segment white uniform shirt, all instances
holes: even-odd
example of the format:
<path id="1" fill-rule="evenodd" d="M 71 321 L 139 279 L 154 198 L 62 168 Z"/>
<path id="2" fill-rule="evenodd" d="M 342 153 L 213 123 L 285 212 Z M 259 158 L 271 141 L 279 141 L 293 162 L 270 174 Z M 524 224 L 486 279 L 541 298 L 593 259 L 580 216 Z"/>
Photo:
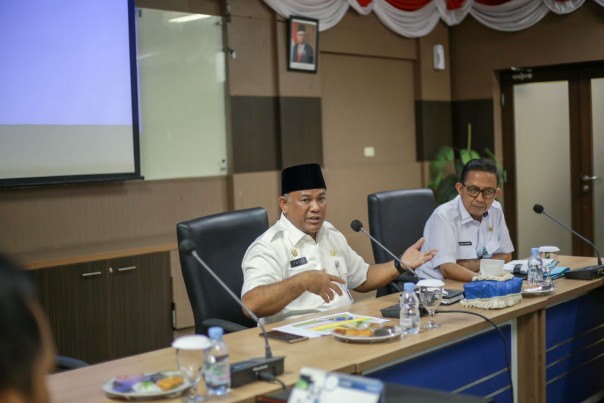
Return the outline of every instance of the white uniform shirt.
<path id="1" fill-rule="evenodd" d="M 348 288 L 353 289 L 365 282 L 369 265 L 355 252 L 351 249 L 343 235 L 329 222 L 325 221 L 316 236 L 317 241 L 297 228 L 282 214 L 280 220 L 252 243 L 245 254 L 242 264 L 244 279 L 242 295 L 256 287 L 275 283 L 286 279 L 304 271 L 325 269 L 329 274 L 336 275 L 346 280 Z M 334 292 L 335 298 L 328 304 L 318 295 L 306 291 L 284 308 L 281 312 L 264 319 L 264 323 L 270 323 L 290 317 L 341 307 L 349 307 L 353 300 L 346 286 L 341 284 L 343 295 L 339 296 Z"/>
<path id="2" fill-rule="evenodd" d="M 475 220 L 465 208 L 459 195 L 455 199 L 443 204 L 436 209 L 426 223 L 423 235 L 425 239 L 422 251 L 434 248 L 438 250 L 437 255 L 430 261 L 419 267 L 416 271 L 420 278 L 429 278 L 444 279 L 439 265 L 446 263 L 454 263 L 459 259 L 466 259 L 489 258 L 494 254 L 514 252 L 514 250 L 505 221 L 500 202 L 494 201 L 491 207 L 480 221 Z"/>

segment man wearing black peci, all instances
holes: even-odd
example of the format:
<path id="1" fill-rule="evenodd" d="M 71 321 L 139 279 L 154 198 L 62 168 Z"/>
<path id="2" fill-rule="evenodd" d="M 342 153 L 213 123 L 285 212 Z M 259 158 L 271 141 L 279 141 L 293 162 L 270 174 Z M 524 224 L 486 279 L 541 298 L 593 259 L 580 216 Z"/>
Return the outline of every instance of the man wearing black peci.
<path id="1" fill-rule="evenodd" d="M 250 246 L 243 260 L 244 285 L 242 291 L 243 302 L 259 317 L 263 317 L 266 322 L 273 322 L 287 318 L 334 308 L 349 306 L 353 301 L 348 289 L 363 292 L 372 291 L 389 283 L 406 270 L 401 267 L 397 268 L 393 262 L 369 265 L 349 246 L 345 238 L 333 225 L 326 221 L 327 192 L 320 166 L 316 164 L 306 164 L 287 168 L 282 171 L 282 192 L 278 200 L 282 213 L 280 219 Z M 420 239 L 416 244 L 407 249 L 401 258 L 405 266 L 415 268 L 431 259 L 437 253 L 433 250 L 419 251 L 424 240 Z"/>
<path id="2" fill-rule="evenodd" d="M 496 166 L 490 160 L 480 159 L 469 160 L 463 169 L 460 180 L 455 186 L 459 195 L 454 199 L 438 207 L 427 221 L 424 231 L 425 242 L 422 249 L 435 248 L 439 251 L 438 256 L 418 268 L 415 272 L 422 278 L 450 279 L 469 282 L 476 275 L 480 268 L 480 258 L 501 259 L 509 263 L 514 248 L 511 241 L 501 205 L 494 199 L 501 191 L 498 185 L 498 174 Z"/>

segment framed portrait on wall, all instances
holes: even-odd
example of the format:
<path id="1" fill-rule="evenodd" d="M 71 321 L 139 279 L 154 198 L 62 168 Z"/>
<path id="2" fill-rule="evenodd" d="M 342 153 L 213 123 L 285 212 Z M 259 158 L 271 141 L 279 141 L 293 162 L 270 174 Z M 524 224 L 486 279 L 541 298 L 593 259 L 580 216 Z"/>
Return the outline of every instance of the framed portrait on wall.
<path id="1" fill-rule="evenodd" d="M 318 20 L 304 17 L 292 16 L 288 21 L 288 70 L 315 73 L 317 71 L 319 24 Z"/>

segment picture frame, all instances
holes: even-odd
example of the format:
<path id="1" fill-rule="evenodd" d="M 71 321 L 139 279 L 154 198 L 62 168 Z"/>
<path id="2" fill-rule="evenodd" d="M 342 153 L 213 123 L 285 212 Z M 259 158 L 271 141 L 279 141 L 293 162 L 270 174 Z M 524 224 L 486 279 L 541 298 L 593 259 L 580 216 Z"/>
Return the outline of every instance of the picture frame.
<path id="1" fill-rule="evenodd" d="M 289 71 L 294 71 L 310 73 L 316 73 L 318 58 L 319 20 L 310 18 L 297 16 L 291 16 L 288 21 L 288 36 L 289 40 L 287 42 L 288 50 L 287 54 L 288 60 L 287 66 Z"/>

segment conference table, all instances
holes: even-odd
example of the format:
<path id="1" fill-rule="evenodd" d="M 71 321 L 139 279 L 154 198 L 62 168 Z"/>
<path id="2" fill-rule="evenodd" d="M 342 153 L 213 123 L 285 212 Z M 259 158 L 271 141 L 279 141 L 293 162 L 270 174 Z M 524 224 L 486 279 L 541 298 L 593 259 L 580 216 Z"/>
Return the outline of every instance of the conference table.
<path id="1" fill-rule="evenodd" d="M 496 402 L 513 401 L 504 353 L 510 355 L 515 398 L 517 402 L 548 402 L 581 400 L 581 394 L 589 396 L 604 388 L 604 278 L 589 280 L 574 280 L 562 278 L 555 280 L 555 292 L 549 295 L 525 298 L 513 307 L 490 310 L 463 308 L 459 303 L 449 306 L 440 306 L 439 311 L 464 310 L 482 314 L 500 327 L 508 343 L 505 350 L 499 334 L 482 318 L 462 313 L 437 313 L 436 320 L 442 327 L 434 329 L 422 329 L 419 334 L 380 343 L 368 344 L 346 343 L 327 336 L 292 344 L 271 340 L 272 354 L 285 357 L 285 372 L 277 378 L 289 386 L 295 385 L 302 367 L 311 367 L 331 371 L 368 376 L 389 382 L 489 397 Z M 115 402 L 102 391 L 103 384 L 117 375 L 153 372 L 176 369 L 175 349 L 169 347 L 158 350 L 49 376 L 48 381 L 53 402 Z M 230 352 L 231 362 L 262 356 L 264 352 L 264 341 L 259 335 L 259 327 L 225 335 Z M 254 401 L 255 397 L 279 390 L 280 384 L 259 381 L 230 390 L 228 396 L 214 397 L 209 401 L 232 402 Z M 398 293 L 382 297 L 364 300 L 351 306 L 347 312 L 381 318 L 380 309 L 398 302 Z M 594 258 L 560 256 L 560 265 L 576 268 L 596 263 Z M 463 290 L 463 283 L 446 280 L 446 288 Z M 269 325 L 267 330 L 286 324 L 298 322 L 300 318 Z M 311 315 L 317 317 L 343 311 L 339 309 Z M 180 397 L 160 401 L 179 402 Z"/>

